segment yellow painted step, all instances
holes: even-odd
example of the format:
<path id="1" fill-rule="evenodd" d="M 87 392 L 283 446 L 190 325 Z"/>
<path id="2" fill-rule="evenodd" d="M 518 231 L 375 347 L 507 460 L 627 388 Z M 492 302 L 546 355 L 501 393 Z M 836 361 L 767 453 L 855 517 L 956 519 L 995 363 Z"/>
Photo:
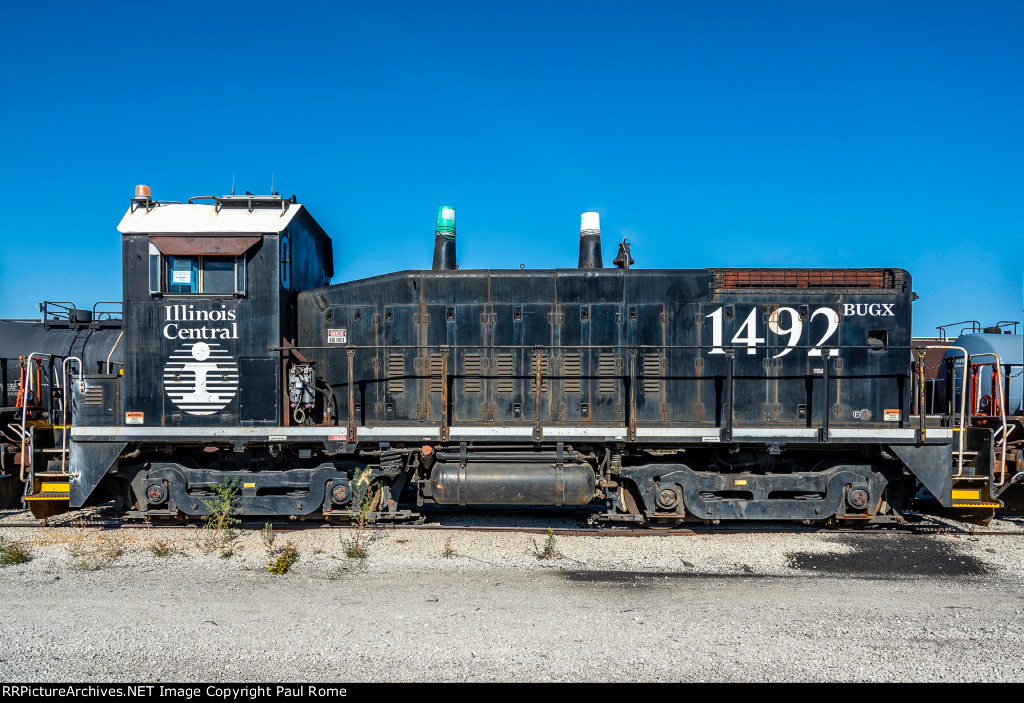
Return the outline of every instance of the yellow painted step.
<path id="1" fill-rule="evenodd" d="M 952 496 L 953 500 L 980 500 L 980 490 L 952 490 Z"/>
<path id="2" fill-rule="evenodd" d="M 69 483 L 54 483 L 42 482 L 40 489 L 40 492 L 49 492 L 64 493 L 70 491 Z"/>
<path id="3" fill-rule="evenodd" d="M 49 482 L 41 482 L 40 492 L 27 496 L 25 500 L 69 500 L 70 496 L 70 487 L 69 483 Z"/>

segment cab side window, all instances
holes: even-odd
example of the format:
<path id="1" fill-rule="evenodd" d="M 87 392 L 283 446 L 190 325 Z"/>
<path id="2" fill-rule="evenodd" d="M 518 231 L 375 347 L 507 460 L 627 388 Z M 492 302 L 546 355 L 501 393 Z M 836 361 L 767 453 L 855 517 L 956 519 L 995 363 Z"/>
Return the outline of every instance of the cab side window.
<path id="1" fill-rule="evenodd" d="M 291 257 L 290 238 L 285 234 L 281 234 L 281 252 L 280 256 L 281 276 L 281 284 L 283 288 L 290 289 Z"/>
<path id="2" fill-rule="evenodd" d="M 167 260 L 167 292 L 179 294 L 199 293 L 199 257 L 168 255 Z"/>
<path id="3" fill-rule="evenodd" d="M 235 270 L 236 258 L 223 256 L 203 256 L 202 261 L 202 271 L 203 293 L 209 294 L 232 295 L 235 291 Z"/>
<path id="4" fill-rule="evenodd" d="M 203 294 L 208 295 L 228 295 L 245 293 L 245 257 L 202 255 L 194 256 L 166 255 L 162 256 L 151 250 L 150 263 L 150 292 L 161 292 L 173 295 Z M 163 266 L 159 266 L 162 258 Z"/>

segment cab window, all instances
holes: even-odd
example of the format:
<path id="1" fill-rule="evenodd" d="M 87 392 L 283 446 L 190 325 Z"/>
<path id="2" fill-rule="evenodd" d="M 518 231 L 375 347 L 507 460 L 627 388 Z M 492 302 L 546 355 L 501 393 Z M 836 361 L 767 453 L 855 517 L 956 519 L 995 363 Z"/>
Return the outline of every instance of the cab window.
<path id="1" fill-rule="evenodd" d="M 167 279 L 168 283 L 167 292 L 180 294 L 199 293 L 199 282 L 198 269 L 199 257 L 173 256 L 168 255 L 167 260 Z"/>
<path id="2" fill-rule="evenodd" d="M 158 288 L 168 294 L 187 294 L 230 295 L 244 292 L 245 278 L 244 272 L 245 262 L 244 256 L 189 256 L 165 255 L 164 260 L 162 287 Z M 152 278 L 157 267 L 151 264 L 151 290 L 157 289 Z"/>

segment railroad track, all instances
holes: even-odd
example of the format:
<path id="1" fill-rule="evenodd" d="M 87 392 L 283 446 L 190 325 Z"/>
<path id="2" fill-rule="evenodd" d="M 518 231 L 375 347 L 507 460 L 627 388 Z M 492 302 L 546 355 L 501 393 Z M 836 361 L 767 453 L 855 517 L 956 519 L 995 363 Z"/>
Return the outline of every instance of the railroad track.
<path id="1" fill-rule="evenodd" d="M 671 529 L 653 529 L 631 526 L 600 526 L 554 527 L 516 524 L 504 525 L 456 525 L 433 522 L 393 523 L 378 523 L 367 525 L 363 529 L 374 532 L 401 531 L 448 531 L 539 534 L 547 534 L 549 529 L 554 536 L 617 537 L 651 537 L 741 534 L 808 534 L 907 535 L 1024 536 L 1024 520 L 1017 518 L 1011 521 L 1019 528 L 1014 530 L 995 530 L 948 524 L 928 516 L 915 516 L 916 519 L 927 520 L 931 522 L 888 526 L 879 525 L 861 528 L 790 525 L 765 525 L 761 522 L 755 527 L 739 527 L 697 524 Z M 202 522 L 192 521 L 174 525 L 157 525 L 130 519 L 111 518 L 96 514 L 89 514 L 61 522 L 41 521 L 32 519 L 3 521 L 3 514 L 17 514 L 24 511 L 0 511 L 0 528 L 24 528 L 127 529 L 200 529 Z M 276 532 L 294 532 L 323 529 L 356 529 L 351 526 L 330 524 L 320 521 L 299 521 L 287 520 L 270 522 Z M 262 529 L 268 522 L 242 521 L 236 529 L 257 531 Z M 547 515 L 563 521 L 571 517 L 564 514 L 557 516 Z M 511 515 L 525 514 L 517 511 Z"/>

